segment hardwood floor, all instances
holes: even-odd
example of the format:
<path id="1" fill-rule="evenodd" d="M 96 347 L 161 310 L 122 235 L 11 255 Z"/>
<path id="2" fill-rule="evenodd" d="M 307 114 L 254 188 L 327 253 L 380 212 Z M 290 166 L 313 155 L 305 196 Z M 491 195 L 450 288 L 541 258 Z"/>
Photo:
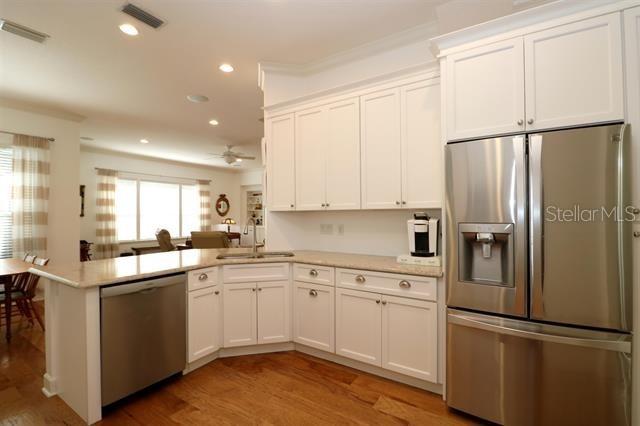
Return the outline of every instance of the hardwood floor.
<path id="1" fill-rule="evenodd" d="M 314 424 L 392 424 L 453 425 L 478 424 L 475 419 L 448 410 L 440 396 L 297 352 L 278 353 L 219 359 L 185 376 L 173 378 L 109 407 L 101 424 L 108 425 L 165 425 L 180 424 L 203 425 L 270 424 L 291 425 Z M 47 398 L 41 393 L 42 377 L 45 368 L 44 351 L 44 335 L 38 327 L 16 321 L 13 340 L 8 345 L 3 337 L 0 343 L 0 425 L 83 424 L 82 420 L 57 397 Z"/>

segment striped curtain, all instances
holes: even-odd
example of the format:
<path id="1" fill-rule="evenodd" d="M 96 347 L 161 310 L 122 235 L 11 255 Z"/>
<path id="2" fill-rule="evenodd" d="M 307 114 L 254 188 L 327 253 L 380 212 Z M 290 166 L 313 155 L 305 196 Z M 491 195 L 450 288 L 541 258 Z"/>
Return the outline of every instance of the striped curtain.
<path id="1" fill-rule="evenodd" d="M 49 141 L 44 138 L 22 135 L 15 135 L 13 139 L 13 162 L 11 207 L 12 211 L 12 226 L 13 256 L 20 259 L 27 252 L 46 258 L 50 163 L 49 158 Z"/>
<path id="2" fill-rule="evenodd" d="M 212 222 L 211 219 L 211 202 L 210 181 L 206 180 L 197 180 L 197 187 L 199 195 L 200 203 L 200 231 L 210 231 Z"/>
<path id="3" fill-rule="evenodd" d="M 116 210 L 115 205 L 117 174 L 115 170 L 101 169 L 97 169 L 97 175 L 98 179 L 97 183 L 96 200 L 96 230 L 95 255 L 97 259 L 115 258 L 119 256 L 119 247 L 117 235 L 116 220 Z"/>

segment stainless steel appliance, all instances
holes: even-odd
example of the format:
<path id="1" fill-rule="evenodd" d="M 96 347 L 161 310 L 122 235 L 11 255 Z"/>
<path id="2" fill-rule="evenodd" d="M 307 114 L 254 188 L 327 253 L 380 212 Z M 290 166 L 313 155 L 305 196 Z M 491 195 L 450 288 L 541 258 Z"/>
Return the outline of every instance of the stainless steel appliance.
<path id="1" fill-rule="evenodd" d="M 180 372 L 186 367 L 186 301 L 185 274 L 179 274 L 106 287 L 101 289 L 101 370 L 102 406 L 107 405 L 172 375 Z"/>
<path id="2" fill-rule="evenodd" d="M 421 257 L 431 257 L 436 256 L 438 251 L 439 229 L 439 220 L 436 218 L 430 218 L 426 212 L 416 212 L 413 219 L 407 221 L 410 256 Z"/>
<path id="3" fill-rule="evenodd" d="M 570 424 L 631 424 L 631 354 L 632 294 L 630 244 L 628 126 L 617 124 L 447 144 L 446 151 L 446 201 L 447 233 L 446 261 L 447 287 L 447 402 L 450 406 L 494 422 L 509 425 Z"/>

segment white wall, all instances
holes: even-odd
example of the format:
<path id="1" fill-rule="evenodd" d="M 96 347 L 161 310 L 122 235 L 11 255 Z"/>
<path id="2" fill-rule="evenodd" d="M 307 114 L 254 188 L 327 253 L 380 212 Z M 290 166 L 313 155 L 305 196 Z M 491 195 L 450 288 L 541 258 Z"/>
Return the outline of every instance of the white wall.
<path id="1" fill-rule="evenodd" d="M 242 212 L 240 184 L 240 173 L 236 171 L 230 171 L 209 167 L 133 155 L 86 148 L 82 147 L 80 154 L 80 184 L 86 185 L 85 196 L 85 217 L 81 218 L 80 234 L 81 238 L 90 241 L 95 241 L 95 219 L 96 167 L 113 169 L 126 172 L 152 174 L 161 176 L 191 179 L 211 179 L 212 211 L 212 222 L 215 225 L 224 219 L 215 212 L 215 202 L 221 193 L 226 194 L 230 202 L 230 210 L 226 217 L 230 217 L 238 220 Z M 134 246 L 156 245 L 155 241 L 150 243 L 135 243 Z M 120 251 L 127 251 L 132 244 L 123 244 Z"/>
<path id="2" fill-rule="evenodd" d="M 301 250 L 306 249 L 392 256 L 409 253 L 407 230 L 407 221 L 413 217 L 413 211 L 401 210 L 389 210 L 361 211 L 298 212 L 269 212 L 267 220 L 267 246 L 269 250 Z M 321 233 L 321 225 L 332 225 L 332 234 Z M 427 210 L 430 216 L 440 218 L 440 210 Z M 339 235 L 339 228 L 342 224 L 343 234 Z"/>
<path id="3" fill-rule="evenodd" d="M 50 155 L 50 192 L 47 237 L 48 248 L 47 253 L 53 263 L 65 263 L 79 260 L 80 219 L 79 178 L 78 170 L 80 161 L 79 141 L 79 121 L 51 112 L 18 106 L 4 101 L 0 101 L 0 130 L 25 134 L 29 135 L 55 138 L 55 142 L 51 142 Z"/>

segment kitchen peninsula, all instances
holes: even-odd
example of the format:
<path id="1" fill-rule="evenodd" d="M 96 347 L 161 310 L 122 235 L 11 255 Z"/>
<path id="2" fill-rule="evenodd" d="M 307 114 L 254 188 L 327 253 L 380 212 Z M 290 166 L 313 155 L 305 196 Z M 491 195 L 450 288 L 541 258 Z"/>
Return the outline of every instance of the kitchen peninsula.
<path id="1" fill-rule="evenodd" d="M 186 355 L 185 374 L 219 357 L 288 350 L 297 350 L 438 393 L 442 392 L 442 365 L 444 342 L 444 304 L 441 285 L 442 268 L 400 264 L 392 257 L 313 251 L 295 251 L 292 257 L 217 259 L 219 254 L 247 253 L 249 249 L 196 249 L 34 268 L 30 272 L 48 279 L 46 306 L 46 369 L 43 391 L 47 396 L 58 395 L 90 425 L 100 420 L 105 399 L 101 370 L 104 366 L 103 337 L 105 316 L 101 316 L 101 294 L 143 280 L 158 280 L 168 276 L 182 280 L 187 332 L 185 348 Z M 110 370 L 109 375 L 125 373 Z"/>

